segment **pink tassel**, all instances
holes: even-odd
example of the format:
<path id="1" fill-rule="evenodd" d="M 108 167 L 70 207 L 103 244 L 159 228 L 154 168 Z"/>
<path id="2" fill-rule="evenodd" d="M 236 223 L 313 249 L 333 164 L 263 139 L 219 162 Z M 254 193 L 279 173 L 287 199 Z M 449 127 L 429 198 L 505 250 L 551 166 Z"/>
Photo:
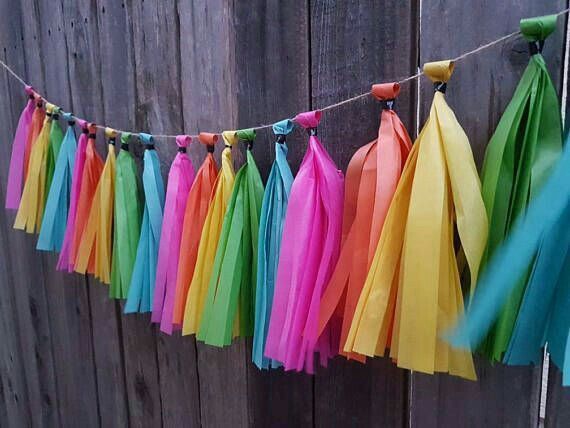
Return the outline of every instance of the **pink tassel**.
<path id="1" fill-rule="evenodd" d="M 14 137 L 8 177 L 6 199 L 6 203 L 5 207 L 8 209 L 18 209 L 22 192 L 25 148 L 33 113 L 35 108 L 35 92 L 31 86 L 26 86 L 25 91 L 28 96 L 28 101 L 20 116 L 16 132 Z"/>
<path id="2" fill-rule="evenodd" d="M 193 164 L 186 154 L 186 148 L 191 141 L 191 137 L 184 135 L 176 137 L 178 152 L 173 162 L 169 172 L 162 228 L 159 248 L 157 269 L 151 321 L 155 323 L 160 323 L 160 328 L 164 333 L 172 334 L 173 328 L 173 313 L 176 290 L 176 283 L 182 231 L 185 210 L 189 192 L 195 176 Z"/>
<path id="3" fill-rule="evenodd" d="M 337 354 L 341 330 L 329 328 L 319 337 L 317 332 L 321 297 L 331 276 L 338 257 L 341 238 L 343 191 L 343 176 L 321 144 L 316 134 L 316 127 L 320 120 L 320 111 L 299 114 L 294 121 L 310 131 L 309 147 L 292 186 L 285 222 L 274 298 L 265 353 L 266 357 L 282 362 L 286 370 L 314 372 L 314 353 L 319 352 L 321 364 L 326 366 L 328 359 Z"/>
<path id="4" fill-rule="evenodd" d="M 74 164 L 71 189 L 70 204 L 62 249 L 59 258 L 57 266 L 57 270 L 66 270 L 70 273 L 74 271 L 74 260 L 70 260 L 74 233 L 77 209 L 86 156 L 86 151 L 89 131 L 88 124 L 85 120 L 78 119 L 77 122 L 81 129 L 82 133 L 78 141 Z"/>

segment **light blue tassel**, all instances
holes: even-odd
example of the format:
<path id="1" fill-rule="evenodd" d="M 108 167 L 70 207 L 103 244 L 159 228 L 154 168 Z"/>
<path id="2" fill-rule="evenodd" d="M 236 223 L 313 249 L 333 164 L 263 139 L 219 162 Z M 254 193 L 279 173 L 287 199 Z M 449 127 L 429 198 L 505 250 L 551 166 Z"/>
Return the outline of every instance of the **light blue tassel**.
<path id="1" fill-rule="evenodd" d="M 509 345 L 505 360 L 508 364 L 539 363 L 541 356 L 541 348 L 547 342 L 553 361 L 559 368 L 570 370 L 570 361 L 566 351 L 570 326 L 570 249 L 570 147 L 567 141 L 562 155 L 543 188 L 529 206 L 525 215 L 520 218 L 503 244 L 498 248 L 479 281 L 475 295 L 465 315 L 449 339 L 453 346 L 473 349 L 485 336 L 512 290 L 532 266 L 531 281 L 525 293 L 522 306 L 518 315 L 514 338 Z M 570 374 L 566 370 L 563 377 L 565 384 L 570 384 Z"/>
<path id="2" fill-rule="evenodd" d="M 276 158 L 272 166 L 266 187 L 263 200 L 259 228 L 258 261 L 254 334 L 252 356 L 252 360 L 257 367 L 261 369 L 275 368 L 281 366 L 279 362 L 267 358 L 263 355 L 267 336 L 272 305 L 284 222 L 293 176 L 287 160 L 287 147 L 285 143 L 285 136 L 293 130 L 293 121 L 285 120 L 274 124 L 272 129 L 278 138 L 275 144 Z"/>
<path id="3" fill-rule="evenodd" d="M 137 253 L 127 300 L 124 309 L 125 313 L 142 312 L 148 312 L 152 310 L 152 303 L 157 264 L 158 250 L 162 224 L 165 195 L 164 185 L 160 171 L 160 164 L 157 153 L 154 149 L 154 141 L 151 135 L 140 133 L 139 137 L 145 146 L 144 159 L 143 184 L 145 199 L 144 210 Z"/>
<path id="4" fill-rule="evenodd" d="M 37 250 L 54 251 L 60 251 L 63 243 L 69 206 L 72 174 L 73 170 L 77 143 L 74 128 L 75 122 L 71 113 L 64 113 L 63 117 L 69 124 L 61 146 L 56 162 L 52 181 L 47 198 L 43 219 L 37 245 Z"/>

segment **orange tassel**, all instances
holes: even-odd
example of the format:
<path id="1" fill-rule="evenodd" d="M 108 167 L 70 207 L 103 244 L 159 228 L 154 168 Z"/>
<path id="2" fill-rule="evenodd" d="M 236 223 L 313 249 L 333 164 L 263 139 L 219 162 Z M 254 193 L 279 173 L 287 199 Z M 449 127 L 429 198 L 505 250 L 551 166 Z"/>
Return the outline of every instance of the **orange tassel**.
<path id="1" fill-rule="evenodd" d="M 95 148 L 96 128 L 95 124 L 88 124 L 89 134 L 86 151 L 86 158 L 82 178 L 76 217 L 75 226 L 70 254 L 70 260 L 76 263 L 78 252 L 83 232 L 86 226 L 99 179 L 103 169 L 103 162 Z M 94 272 L 94 257 L 91 257 L 88 263 L 86 271 L 90 272 Z"/>

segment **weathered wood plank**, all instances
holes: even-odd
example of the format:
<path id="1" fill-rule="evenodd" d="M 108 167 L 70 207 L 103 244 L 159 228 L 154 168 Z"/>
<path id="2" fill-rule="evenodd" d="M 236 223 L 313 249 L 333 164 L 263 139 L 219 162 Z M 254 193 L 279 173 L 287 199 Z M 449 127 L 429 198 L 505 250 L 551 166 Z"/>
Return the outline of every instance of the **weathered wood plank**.
<path id="1" fill-rule="evenodd" d="M 181 84 L 181 58 L 187 54 L 180 48 L 187 35 L 182 33 L 180 12 L 175 1 L 166 2 L 133 4 L 131 9 L 136 71 L 139 77 L 136 82 L 137 92 L 137 126 L 152 133 L 184 133 L 183 95 Z M 196 349 L 193 339 L 180 337 L 177 333 L 170 337 L 161 333 L 157 332 L 157 354 L 162 415 L 162 421 L 165 426 L 200 425 L 198 378 L 196 368 Z M 176 146 L 173 140 L 160 140 L 157 144 L 163 175 L 166 183 L 167 174 L 176 152 Z"/>
<path id="2" fill-rule="evenodd" d="M 123 304 L 109 300 L 106 287 L 101 297 L 102 303 L 112 309 L 118 319 L 117 326 L 119 333 L 117 346 L 121 349 L 122 380 L 125 384 L 123 395 L 115 398 L 116 406 L 124 413 L 130 426 L 157 426 L 161 424 L 160 397 L 156 351 L 155 335 L 145 316 L 133 315 L 127 316 L 123 314 Z M 107 125 L 122 129 L 131 129 L 135 124 L 136 97 L 134 55 L 132 41 L 132 25 L 128 18 L 128 11 L 124 3 L 106 0 L 98 3 L 97 13 L 98 33 L 102 87 L 103 118 Z M 135 141 L 132 145 L 134 155 L 140 158 L 140 152 Z M 113 413 L 107 415 L 110 424 L 113 420 Z"/>
<path id="3" fill-rule="evenodd" d="M 444 375 L 428 376 L 414 375 L 412 381 L 411 408 L 411 426 L 443 426 L 460 422 L 468 426 L 535 426 L 538 420 L 540 381 L 540 367 L 506 367 L 498 364 L 493 367 L 479 358 L 477 362 L 478 382 L 470 382 Z M 527 44 L 521 40 L 514 40 L 489 49 L 457 64 L 446 94 L 446 98 L 469 137 L 477 164 L 481 165 L 488 140 L 501 116 L 528 61 Z M 425 0 L 422 4 L 422 18 L 420 40 L 420 62 L 450 58 L 517 29 L 520 18 L 554 12 L 565 7 L 565 1 L 540 3 L 523 0 L 503 4 L 482 0 L 468 7 L 456 2 L 444 0 Z M 560 80 L 563 29 L 560 24 L 558 30 L 546 43 L 544 54 L 556 85 Z M 432 85 L 424 78 L 421 93 L 422 124 L 433 98 Z"/>
<path id="4" fill-rule="evenodd" d="M 232 25 L 235 36 L 235 63 L 237 82 L 237 127 L 244 127 L 293 116 L 296 112 L 308 110 L 310 106 L 309 81 L 309 34 L 308 11 L 306 5 L 295 7 L 272 0 L 259 0 L 252 2 L 234 4 Z M 249 424 L 258 427 L 291 424 L 298 426 L 311 426 L 313 419 L 313 378 L 304 374 L 285 373 L 281 370 L 261 371 L 251 363 L 251 341 L 247 340 L 244 361 L 247 375 L 247 400 Z M 274 157 L 274 135 L 269 129 L 258 132 L 253 152 L 262 177 L 266 180 Z M 289 138 L 290 158 L 297 169 L 306 146 L 306 137 L 300 132 Z"/>
<path id="5" fill-rule="evenodd" d="M 0 334 L 3 344 L 0 348 L 0 368 L 2 409 L 0 417 L 11 427 L 26 426 L 30 425 L 31 419 L 24 364 L 20 342 L 21 331 L 18 324 L 18 317 L 14 290 L 18 280 L 14 275 L 12 260 L 13 255 L 9 245 L 9 234 L 13 233 L 7 219 L 6 213 L 3 208 L 0 212 L 0 279 Z M 24 58 L 19 54 L 22 50 L 21 12 L 19 8 L 8 8 L 5 3 L 0 3 L 0 47 L 2 60 L 12 63 L 19 71 L 24 70 Z M 1 73 L 1 92 L 6 95 L 0 99 L 0 140 L 11 143 L 18 118 L 17 105 L 24 101 L 20 85 L 6 73 Z M 0 201 L 4 201 L 7 178 L 7 168 L 11 144 L 0 144 L 0 157 L 2 166 L 0 170 Z"/>
<path id="6" fill-rule="evenodd" d="M 56 270 L 58 255 L 53 253 L 37 252 L 42 258 L 43 262 L 50 321 L 50 330 L 53 342 L 54 362 L 57 379 L 58 405 L 64 426 L 72 426 L 78 418 L 84 418 L 87 426 L 96 426 L 98 421 L 98 405 L 90 317 L 86 284 L 84 278 L 78 275 L 71 275 Z M 68 58 L 67 39 L 64 25 L 63 6 L 61 2 L 52 3 L 36 2 L 42 25 L 40 37 L 44 59 L 45 86 L 41 88 L 45 96 L 52 102 L 67 108 L 72 105 L 68 76 Z M 74 363 L 70 365 L 70 355 L 74 359 Z M 64 129 L 67 124 L 61 123 Z"/>
<path id="7" fill-rule="evenodd" d="M 372 1 L 322 2 L 312 1 L 311 6 L 311 46 L 312 102 L 313 108 L 330 104 L 370 90 L 372 83 L 389 82 L 414 73 L 416 68 L 416 28 L 417 12 L 415 4 L 404 2 L 376 2 Z M 384 359 L 371 360 L 364 366 L 338 358 L 328 368 L 317 373 L 315 380 L 315 426 L 323 427 L 335 424 L 369 426 L 403 426 L 405 419 L 407 378 L 406 373 Z M 343 171 L 357 148 L 376 138 L 378 130 L 380 106 L 370 97 L 324 113 L 319 131 L 322 141 L 337 164 Z M 410 131 L 415 128 L 415 83 L 404 85 L 395 108 Z"/>
<path id="8" fill-rule="evenodd" d="M 109 57 L 103 57 L 99 43 L 99 36 L 97 6 L 94 2 L 86 1 L 72 2 L 65 0 L 63 6 L 67 38 L 69 71 L 72 105 L 74 113 L 91 121 L 103 121 L 107 119 L 103 103 L 104 86 L 102 80 L 102 62 Z M 125 405 L 126 389 L 124 378 L 123 358 L 120 343 L 120 327 L 117 319 L 115 303 L 108 299 L 108 287 L 93 278 L 87 278 L 87 284 L 91 321 L 91 325 L 97 383 L 97 389 L 100 423 L 105 425 L 111 423 L 126 425 L 128 420 Z M 106 156 L 106 145 L 100 132 L 97 147 L 104 160 Z"/>
<path id="9" fill-rule="evenodd" d="M 34 425 L 60 425 L 60 416 L 58 406 L 57 388 L 50 330 L 48 307 L 45 288 L 46 288 L 42 257 L 35 252 L 36 236 L 26 235 L 19 231 L 11 230 L 15 214 L 7 211 L 6 218 L 8 233 L 8 240 L 6 244 L 14 256 L 9 260 L 12 266 L 14 281 L 13 285 L 17 323 L 20 333 L 21 357 L 26 378 L 27 394 L 29 401 L 30 422 Z M 23 30 L 20 34 L 20 45 L 23 52 L 11 57 L 18 72 L 24 75 L 34 76 L 33 83 L 42 87 L 44 82 L 43 63 L 39 55 L 32 53 L 40 50 L 40 29 L 38 12 L 33 1 L 27 0 L 21 3 L 19 18 L 15 17 L 14 23 L 18 23 Z M 13 94 L 17 94 L 12 100 L 20 100 L 21 88 L 11 82 Z M 2 158 L 7 163 L 10 156 L 7 152 Z M 8 13 L 6 17 L 15 16 Z M 10 127 L 15 126 L 15 118 L 13 123 Z"/>
<path id="10" fill-rule="evenodd" d="M 183 95 L 184 126 L 187 131 L 220 131 L 223 127 L 232 128 L 237 126 L 237 86 L 235 38 L 232 20 L 234 4 L 225 0 L 216 0 L 208 2 L 179 3 L 180 33 L 182 89 Z M 223 426 L 229 424 L 238 427 L 248 426 L 246 356 L 244 340 L 240 340 L 229 347 L 221 349 L 207 346 L 202 343 L 197 344 L 197 366 L 200 378 L 199 391 L 201 425 L 206 426 Z M 193 156 L 201 162 L 204 156 L 203 147 L 196 147 L 193 151 Z"/>

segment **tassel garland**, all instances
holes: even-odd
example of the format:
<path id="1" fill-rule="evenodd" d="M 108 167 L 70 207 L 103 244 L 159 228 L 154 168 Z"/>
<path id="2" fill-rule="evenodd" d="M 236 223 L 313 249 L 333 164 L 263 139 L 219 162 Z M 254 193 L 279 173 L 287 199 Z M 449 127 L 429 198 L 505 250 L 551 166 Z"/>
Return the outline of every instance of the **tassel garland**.
<path id="1" fill-rule="evenodd" d="M 520 28 L 522 33 L 529 43 L 531 51 L 530 61 L 513 96 L 502 117 L 487 147 L 482 176 L 483 196 L 490 222 L 489 242 L 486 249 L 485 260 L 492 256 L 496 247 L 502 242 L 516 220 L 526 209 L 527 204 L 533 199 L 549 175 L 562 149 L 562 130 L 559 104 L 556 91 L 549 75 L 544 59 L 540 53 L 545 38 L 555 30 L 556 16 L 550 16 L 521 20 Z M 530 264 L 528 273 L 520 278 L 520 282 L 507 300 L 495 325 L 481 348 L 491 360 L 500 361 L 508 345 L 531 268 Z"/>
<path id="2" fill-rule="evenodd" d="M 46 113 L 42 128 L 30 149 L 29 164 L 20 203 L 14 223 L 14 228 L 24 230 L 28 233 L 34 233 L 39 232 L 43 216 L 46 194 L 47 162 L 47 154 L 49 150 L 49 139 L 52 122 L 52 112 L 55 106 L 48 104 L 46 107 Z"/>
<path id="3" fill-rule="evenodd" d="M 96 193 L 104 165 L 102 160 L 95 147 L 96 129 L 95 125 L 91 123 L 88 126 L 88 135 L 85 153 L 85 160 L 79 193 L 75 223 L 71 248 L 70 253 L 70 265 L 75 271 L 78 260 L 81 264 L 76 271 L 83 272 L 95 273 L 95 257 L 91 255 L 91 246 L 93 245 L 92 232 L 94 229 L 93 221 L 98 221 L 99 209 L 99 201 L 100 197 Z M 89 231 L 82 249 L 81 246 L 84 232 L 88 227 Z M 88 220 L 91 215 L 95 215 L 89 223 Z M 94 210 L 92 210 L 94 199 L 96 200 Z M 107 168 L 107 175 L 109 172 L 109 168 Z"/>
<path id="4" fill-rule="evenodd" d="M 259 224 L 257 279 L 255 299 L 255 317 L 254 334 L 252 350 L 252 360 L 257 367 L 261 369 L 275 368 L 281 365 L 278 361 L 272 360 L 264 356 L 264 352 L 268 330 L 269 320 L 273 303 L 275 286 L 284 222 L 291 188 L 293 181 L 293 175 L 287 160 L 287 152 L 286 137 L 293 129 L 293 123 L 290 119 L 275 123 L 272 128 L 277 138 L 275 145 L 275 152 L 276 156 L 270 172 L 263 198 Z"/>
<path id="5" fill-rule="evenodd" d="M 127 296 L 135 262 L 141 227 L 142 206 L 141 201 L 141 187 L 138 177 L 136 163 L 129 150 L 130 133 L 122 133 L 121 138 L 121 149 L 116 160 L 114 226 L 112 258 L 112 267 L 110 293 L 110 298 L 121 298 L 121 296 Z"/>
<path id="6" fill-rule="evenodd" d="M 206 158 L 197 172 L 186 202 L 186 206 L 181 234 L 180 253 L 176 283 L 176 289 L 172 319 L 173 329 L 180 329 L 182 325 L 185 305 L 191 280 L 195 269 L 201 234 L 207 214 L 217 174 L 217 168 L 213 153 L 218 136 L 210 133 L 199 133 L 199 141 L 206 146 L 207 150 Z"/>
<path id="7" fill-rule="evenodd" d="M 180 135 L 176 137 L 178 151 L 169 171 L 163 221 L 160 240 L 151 321 L 155 323 L 160 323 L 160 330 L 171 335 L 173 331 L 172 319 L 180 250 L 181 234 L 188 196 L 195 174 L 192 162 L 187 155 L 187 147 L 191 142 L 191 137 L 184 135 Z"/>
<path id="8" fill-rule="evenodd" d="M 36 108 L 36 94 L 31 86 L 25 86 L 25 92 L 28 97 L 28 101 L 21 114 L 18 123 L 12 146 L 12 150 L 9 168 L 6 195 L 6 200 L 5 207 L 8 209 L 17 210 L 20 203 L 24 174 L 24 158 L 26 147 L 26 143 L 31 126 L 33 114 Z"/>
<path id="9" fill-rule="evenodd" d="M 114 206 L 115 174 L 116 157 L 115 152 L 116 131 L 106 127 L 105 132 L 108 143 L 108 153 L 93 197 L 88 216 L 78 249 L 75 265 L 75 271 L 81 273 L 91 273 L 103 283 L 109 284 L 111 277 L 111 259 L 113 215 Z"/>
<path id="10" fill-rule="evenodd" d="M 241 130 L 236 132 L 237 138 L 247 144 L 246 162 L 237 173 L 231 198 L 224 219 L 211 274 L 197 338 L 211 345 L 220 347 L 230 345 L 233 336 L 245 337 L 253 335 L 259 218 L 263 196 L 263 184 L 251 151 L 255 134 L 254 130 Z"/>
<path id="11" fill-rule="evenodd" d="M 360 148 L 350 161 L 346 174 L 342 240 L 343 244 L 339 259 L 321 302 L 319 333 L 323 330 L 328 323 L 342 323 L 339 352 L 349 358 L 365 362 L 365 357 L 354 352 L 344 353 L 344 348 L 359 296 L 366 278 L 366 273 L 370 267 L 385 218 L 403 168 L 411 148 L 410 138 L 405 128 L 392 108 L 400 86 L 396 83 L 373 85 L 372 93 L 383 105 L 378 136 L 376 140 Z"/>
<path id="12" fill-rule="evenodd" d="M 53 174 L 52 184 L 49 190 L 41 228 L 36 248 L 39 250 L 52 251 L 60 251 L 63 244 L 68 213 L 71 188 L 71 178 L 74 165 L 77 144 L 74 127 L 75 122 L 70 113 L 64 113 L 63 118 L 68 122 L 68 127 L 58 153 Z"/>
<path id="13" fill-rule="evenodd" d="M 264 356 L 282 362 L 286 370 L 304 370 L 308 373 L 313 373 L 315 352 L 319 353 L 321 365 L 326 366 L 329 359 L 337 354 L 340 331 L 328 327 L 319 338 L 318 325 L 321 297 L 330 278 L 338 257 L 341 237 L 341 218 L 343 195 L 343 176 L 319 141 L 316 129 L 321 117 L 320 111 L 297 114 L 295 121 L 310 132 L 309 146 L 292 187 L 285 222 L 272 311 Z"/>
<path id="14" fill-rule="evenodd" d="M 122 289 L 113 297 L 121 299 L 127 297 L 127 301 L 124 309 L 125 313 L 148 312 L 152 310 L 156 269 L 163 216 L 165 196 L 164 186 L 160 170 L 160 162 L 154 146 L 154 140 L 152 135 L 142 133 L 138 135 L 145 148 L 144 156 L 143 183 L 145 202 L 141 227 L 135 262 L 130 285 L 127 291 Z M 128 291 L 128 295 L 123 294 Z"/>
<path id="15" fill-rule="evenodd" d="M 224 131 L 222 135 L 225 147 L 222 153 L 222 165 L 215 182 L 210 204 L 201 234 L 196 263 L 185 306 L 182 335 L 195 334 L 199 328 L 208 286 L 221 231 L 225 213 L 234 185 L 235 175 L 231 153 L 232 146 L 236 144 L 238 139 L 235 131 Z"/>

